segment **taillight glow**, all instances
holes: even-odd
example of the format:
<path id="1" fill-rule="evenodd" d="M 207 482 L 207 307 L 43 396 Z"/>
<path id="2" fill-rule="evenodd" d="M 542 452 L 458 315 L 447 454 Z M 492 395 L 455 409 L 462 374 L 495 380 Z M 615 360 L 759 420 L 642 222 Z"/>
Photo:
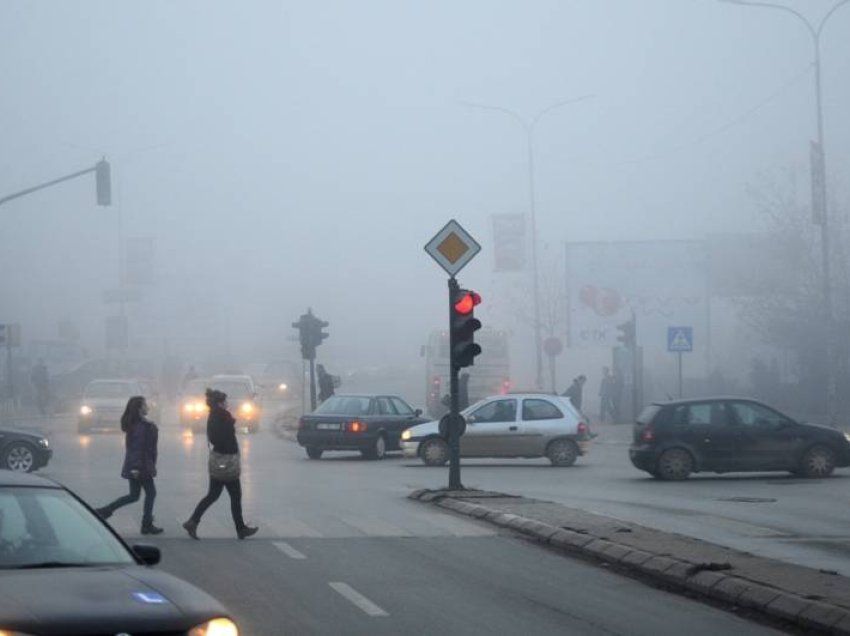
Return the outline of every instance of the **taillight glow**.
<path id="1" fill-rule="evenodd" d="M 346 427 L 347 431 L 356 433 L 360 432 L 364 432 L 368 429 L 366 423 L 358 421 L 353 421 L 347 423 Z"/>
<path id="2" fill-rule="evenodd" d="M 654 439 L 654 432 L 651 427 L 647 427 L 642 431 L 641 436 L 641 440 L 646 443 L 652 442 Z"/>
<path id="3" fill-rule="evenodd" d="M 588 428 L 587 424 L 583 422 L 579 422 L 577 428 L 578 433 L 584 435 L 582 434 L 587 434 L 589 429 Z"/>

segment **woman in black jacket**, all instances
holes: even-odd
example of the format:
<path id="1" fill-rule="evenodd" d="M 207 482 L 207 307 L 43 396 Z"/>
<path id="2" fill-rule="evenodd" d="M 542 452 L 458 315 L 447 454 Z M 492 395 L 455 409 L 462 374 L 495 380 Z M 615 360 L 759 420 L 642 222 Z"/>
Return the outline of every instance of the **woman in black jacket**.
<path id="1" fill-rule="evenodd" d="M 129 481 L 129 492 L 130 493 L 95 511 L 106 520 L 119 508 L 139 500 L 142 489 L 145 494 L 141 530 L 141 534 L 159 534 L 164 531 L 153 524 L 153 508 L 156 492 L 154 481 L 156 474 L 158 431 L 156 424 L 146 418 L 148 408 L 144 396 L 134 396 L 129 399 L 121 419 L 121 428 L 125 435 L 125 457 L 120 476 Z"/>
<path id="2" fill-rule="evenodd" d="M 227 489 L 231 502 L 231 512 L 238 538 L 243 539 L 249 537 L 257 532 L 258 528 L 246 525 L 243 519 L 241 501 L 241 482 L 239 476 L 239 450 L 235 430 L 235 420 L 227 409 L 227 396 L 221 391 L 206 389 L 206 400 L 209 410 L 207 425 L 207 436 L 212 455 L 218 453 L 223 462 L 235 462 L 237 467 L 235 473 L 226 477 L 214 476 L 211 469 L 208 492 L 197 505 L 190 518 L 182 525 L 193 539 L 198 539 L 197 528 L 204 513 L 220 496 L 223 489 Z"/>

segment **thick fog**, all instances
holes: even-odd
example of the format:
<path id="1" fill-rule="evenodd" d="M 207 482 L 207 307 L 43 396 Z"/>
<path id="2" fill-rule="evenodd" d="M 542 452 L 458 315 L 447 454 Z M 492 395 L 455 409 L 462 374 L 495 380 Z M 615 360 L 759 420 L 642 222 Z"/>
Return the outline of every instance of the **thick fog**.
<path id="1" fill-rule="evenodd" d="M 0 4 L 0 197 L 81 170 L 105 156 L 112 166 L 113 206 L 96 206 L 93 174 L 0 205 L 0 322 L 21 323 L 24 340 L 56 338 L 59 323 L 74 324 L 89 356 L 105 355 L 104 322 L 120 310 L 103 293 L 121 286 L 120 239 L 153 239 L 153 280 L 127 308 L 131 343 L 159 354 L 179 354 L 186 363 L 201 359 L 195 344 L 227 351 L 243 362 L 299 357 L 291 323 L 309 307 L 331 326 L 318 355 L 335 371 L 418 364 L 427 333 L 446 325 L 446 275 L 422 248 L 449 219 L 455 218 L 482 244 L 483 250 L 457 277 L 485 299 L 478 312 L 484 325 L 511 330 L 516 384 L 533 382 L 533 331 L 512 306 L 530 285 L 530 275 L 494 273 L 492 214 L 529 214 L 526 133 L 512 116 L 469 103 L 508 109 L 528 120 L 556 102 L 591 96 L 547 113 L 534 129 L 537 234 L 542 268 L 561 271 L 566 242 L 683 239 L 767 229 L 750 192 L 760 182 L 794 189 L 802 207 L 809 202 L 809 141 L 816 138 L 811 36 L 789 13 L 710 0 L 433 0 L 424 4 L 394 0 L 260 1 L 8 1 Z M 834 214 L 846 214 L 850 135 L 850 6 L 834 13 L 822 35 L 824 133 Z M 834 3 L 826 0 L 787 0 L 786 4 L 818 21 Z M 579 353 L 559 358 L 560 385 L 586 365 Z"/>

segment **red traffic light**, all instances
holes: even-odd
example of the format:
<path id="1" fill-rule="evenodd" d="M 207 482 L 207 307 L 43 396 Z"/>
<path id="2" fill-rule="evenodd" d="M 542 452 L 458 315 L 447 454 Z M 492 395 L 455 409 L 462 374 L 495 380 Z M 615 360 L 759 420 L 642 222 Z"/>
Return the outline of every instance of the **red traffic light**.
<path id="1" fill-rule="evenodd" d="M 467 315 L 473 312 L 475 306 L 481 303 L 481 298 L 479 294 L 475 292 L 467 291 L 454 303 L 454 311 L 462 315 Z"/>

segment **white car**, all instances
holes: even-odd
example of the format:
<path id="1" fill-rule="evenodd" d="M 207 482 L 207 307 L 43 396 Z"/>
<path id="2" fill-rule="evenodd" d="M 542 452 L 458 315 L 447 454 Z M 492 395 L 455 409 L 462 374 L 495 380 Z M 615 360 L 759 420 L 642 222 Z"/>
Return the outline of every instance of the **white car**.
<path id="1" fill-rule="evenodd" d="M 461 439 L 460 448 L 462 457 L 515 457 L 528 458 L 547 457 L 554 466 L 572 466 L 579 456 L 589 453 L 591 437 L 589 427 L 582 416 L 573 406 L 568 398 L 550 394 L 524 393 L 500 395 L 485 398 L 462 411 L 468 425 Z M 443 466 L 449 459 L 448 443 L 440 433 L 438 421 L 431 421 L 407 429 L 402 433 L 401 446 L 405 457 L 419 457 L 427 466 Z"/>

